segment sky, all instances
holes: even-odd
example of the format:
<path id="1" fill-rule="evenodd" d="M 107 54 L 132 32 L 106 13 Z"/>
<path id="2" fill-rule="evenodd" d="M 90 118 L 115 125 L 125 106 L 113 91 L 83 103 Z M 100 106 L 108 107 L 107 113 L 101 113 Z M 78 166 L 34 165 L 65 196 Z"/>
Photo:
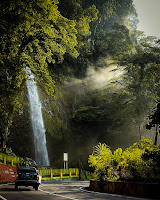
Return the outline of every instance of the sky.
<path id="1" fill-rule="evenodd" d="M 139 23 L 137 29 L 143 31 L 146 35 L 147 36 L 155 36 L 159 38 L 160 38 L 160 0 L 133 0 L 133 2 L 135 5 L 136 11 L 137 9 Z"/>

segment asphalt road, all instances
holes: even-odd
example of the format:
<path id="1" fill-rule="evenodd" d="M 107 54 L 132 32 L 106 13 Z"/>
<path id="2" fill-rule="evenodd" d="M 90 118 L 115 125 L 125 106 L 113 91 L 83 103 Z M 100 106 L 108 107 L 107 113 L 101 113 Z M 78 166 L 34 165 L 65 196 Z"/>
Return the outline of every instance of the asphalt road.
<path id="1" fill-rule="evenodd" d="M 34 191 L 32 187 L 26 187 L 20 186 L 18 190 L 16 191 L 13 184 L 8 184 L 0 185 L 0 200 L 68 200 L 99 200 L 103 199 L 108 200 L 143 200 L 145 199 L 124 196 L 111 194 L 101 193 L 96 193 L 89 191 L 86 189 L 89 185 L 89 181 L 56 181 L 52 182 L 43 182 L 40 187 L 38 191 Z"/>

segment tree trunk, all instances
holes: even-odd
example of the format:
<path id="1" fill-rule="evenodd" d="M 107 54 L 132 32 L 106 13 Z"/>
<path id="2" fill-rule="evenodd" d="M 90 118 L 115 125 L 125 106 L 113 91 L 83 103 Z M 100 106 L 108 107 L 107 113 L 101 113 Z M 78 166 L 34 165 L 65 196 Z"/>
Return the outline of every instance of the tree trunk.
<path id="1" fill-rule="evenodd" d="M 139 126 L 139 131 L 140 141 L 142 139 L 141 126 L 140 124 Z"/>
<path id="2" fill-rule="evenodd" d="M 156 124 L 156 132 L 154 145 L 157 145 L 158 139 L 159 126 L 160 125 Z"/>

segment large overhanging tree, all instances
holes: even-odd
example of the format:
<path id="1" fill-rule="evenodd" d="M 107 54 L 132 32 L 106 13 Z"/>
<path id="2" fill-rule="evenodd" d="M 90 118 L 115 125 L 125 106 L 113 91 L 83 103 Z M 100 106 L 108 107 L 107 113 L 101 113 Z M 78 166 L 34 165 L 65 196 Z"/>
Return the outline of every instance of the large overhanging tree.
<path id="1" fill-rule="evenodd" d="M 123 85 L 124 84 L 126 92 L 130 96 L 129 100 L 126 105 L 131 115 L 131 119 L 133 119 L 133 123 L 139 125 L 139 132 L 141 138 L 141 133 L 140 128 L 144 122 L 147 113 L 150 108 L 152 108 L 155 102 L 159 100 L 159 87 L 160 69 L 159 65 L 160 61 L 160 51 L 158 42 L 156 37 L 145 37 L 142 32 L 137 31 L 137 43 L 135 43 L 135 47 L 133 53 L 124 55 L 120 61 L 120 66 L 124 66 L 125 73 L 121 81 Z"/>
<path id="2" fill-rule="evenodd" d="M 0 98 L 0 134 L 2 138 L 6 138 L 9 133 L 9 128 L 12 122 L 12 116 L 14 111 L 19 105 L 19 96 L 23 90 L 23 87 L 26 80 L 25 67 L 28 66 L 36 75 L 40 82 L 42 82 L 45 89 L 48 94 L 53 95 L 54 93 L 54 82 L 49 74 L 48 67 L 47 69 L 48 63 L 62 62 L 65 54 L 68 54 L 76 58 L 79 54 L 76 47 L 79 45 L 76 35 L 81 33 L 84 28 L 86 35 L 89 30 L 89 23 L 97 17 L 97 11 L 95 7 L 89 8 L 89 14 L 85 15 L 77 22 L 74 20 L 70 20 L 62 16 L 58 9 L 58 0 L 2 0 L 0 3 L 0 73 L 0 87 L 1 91 Z"/>

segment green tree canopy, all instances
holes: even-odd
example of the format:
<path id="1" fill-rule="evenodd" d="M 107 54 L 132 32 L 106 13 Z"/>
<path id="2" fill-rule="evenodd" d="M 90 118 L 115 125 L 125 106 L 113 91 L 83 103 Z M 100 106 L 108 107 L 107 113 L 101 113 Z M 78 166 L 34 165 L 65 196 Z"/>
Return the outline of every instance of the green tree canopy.
<path id="1" fill-rule="evenodd" d="M 5 112 L 6 120 L 6 126 L 8 126 L 8 120 L 12 121 L 7 117 L 12 115 L 14 109 L 17 102 L 18 98 L 26 79 L 25 66 L 29 66 L 45 89 L 48 94 L 53 95 L 54 93 L 54 81 L 51 77 L 48 68 L 48 64 L 52 62 L 52 66 L 56 63 L 63 62 L 64 56 L 66 54 L 76 58 L 79 56 L 78 47 L 79 43 L 76 35 L 87 34 L 89 30 L 89 24 L 96 16 L 96 9 L 94 6 L 93 11 L 89 8 L 90 13 L 86 16 L 81 16 L 77 21 L 68 19 L 62 16 L 58 8 L 59 0 L 2 0 L 0 3 L 0 30 L 1 28 L 0 37 L 0 85 L 1 83 L 0 109 L 2 116 Z"/>

